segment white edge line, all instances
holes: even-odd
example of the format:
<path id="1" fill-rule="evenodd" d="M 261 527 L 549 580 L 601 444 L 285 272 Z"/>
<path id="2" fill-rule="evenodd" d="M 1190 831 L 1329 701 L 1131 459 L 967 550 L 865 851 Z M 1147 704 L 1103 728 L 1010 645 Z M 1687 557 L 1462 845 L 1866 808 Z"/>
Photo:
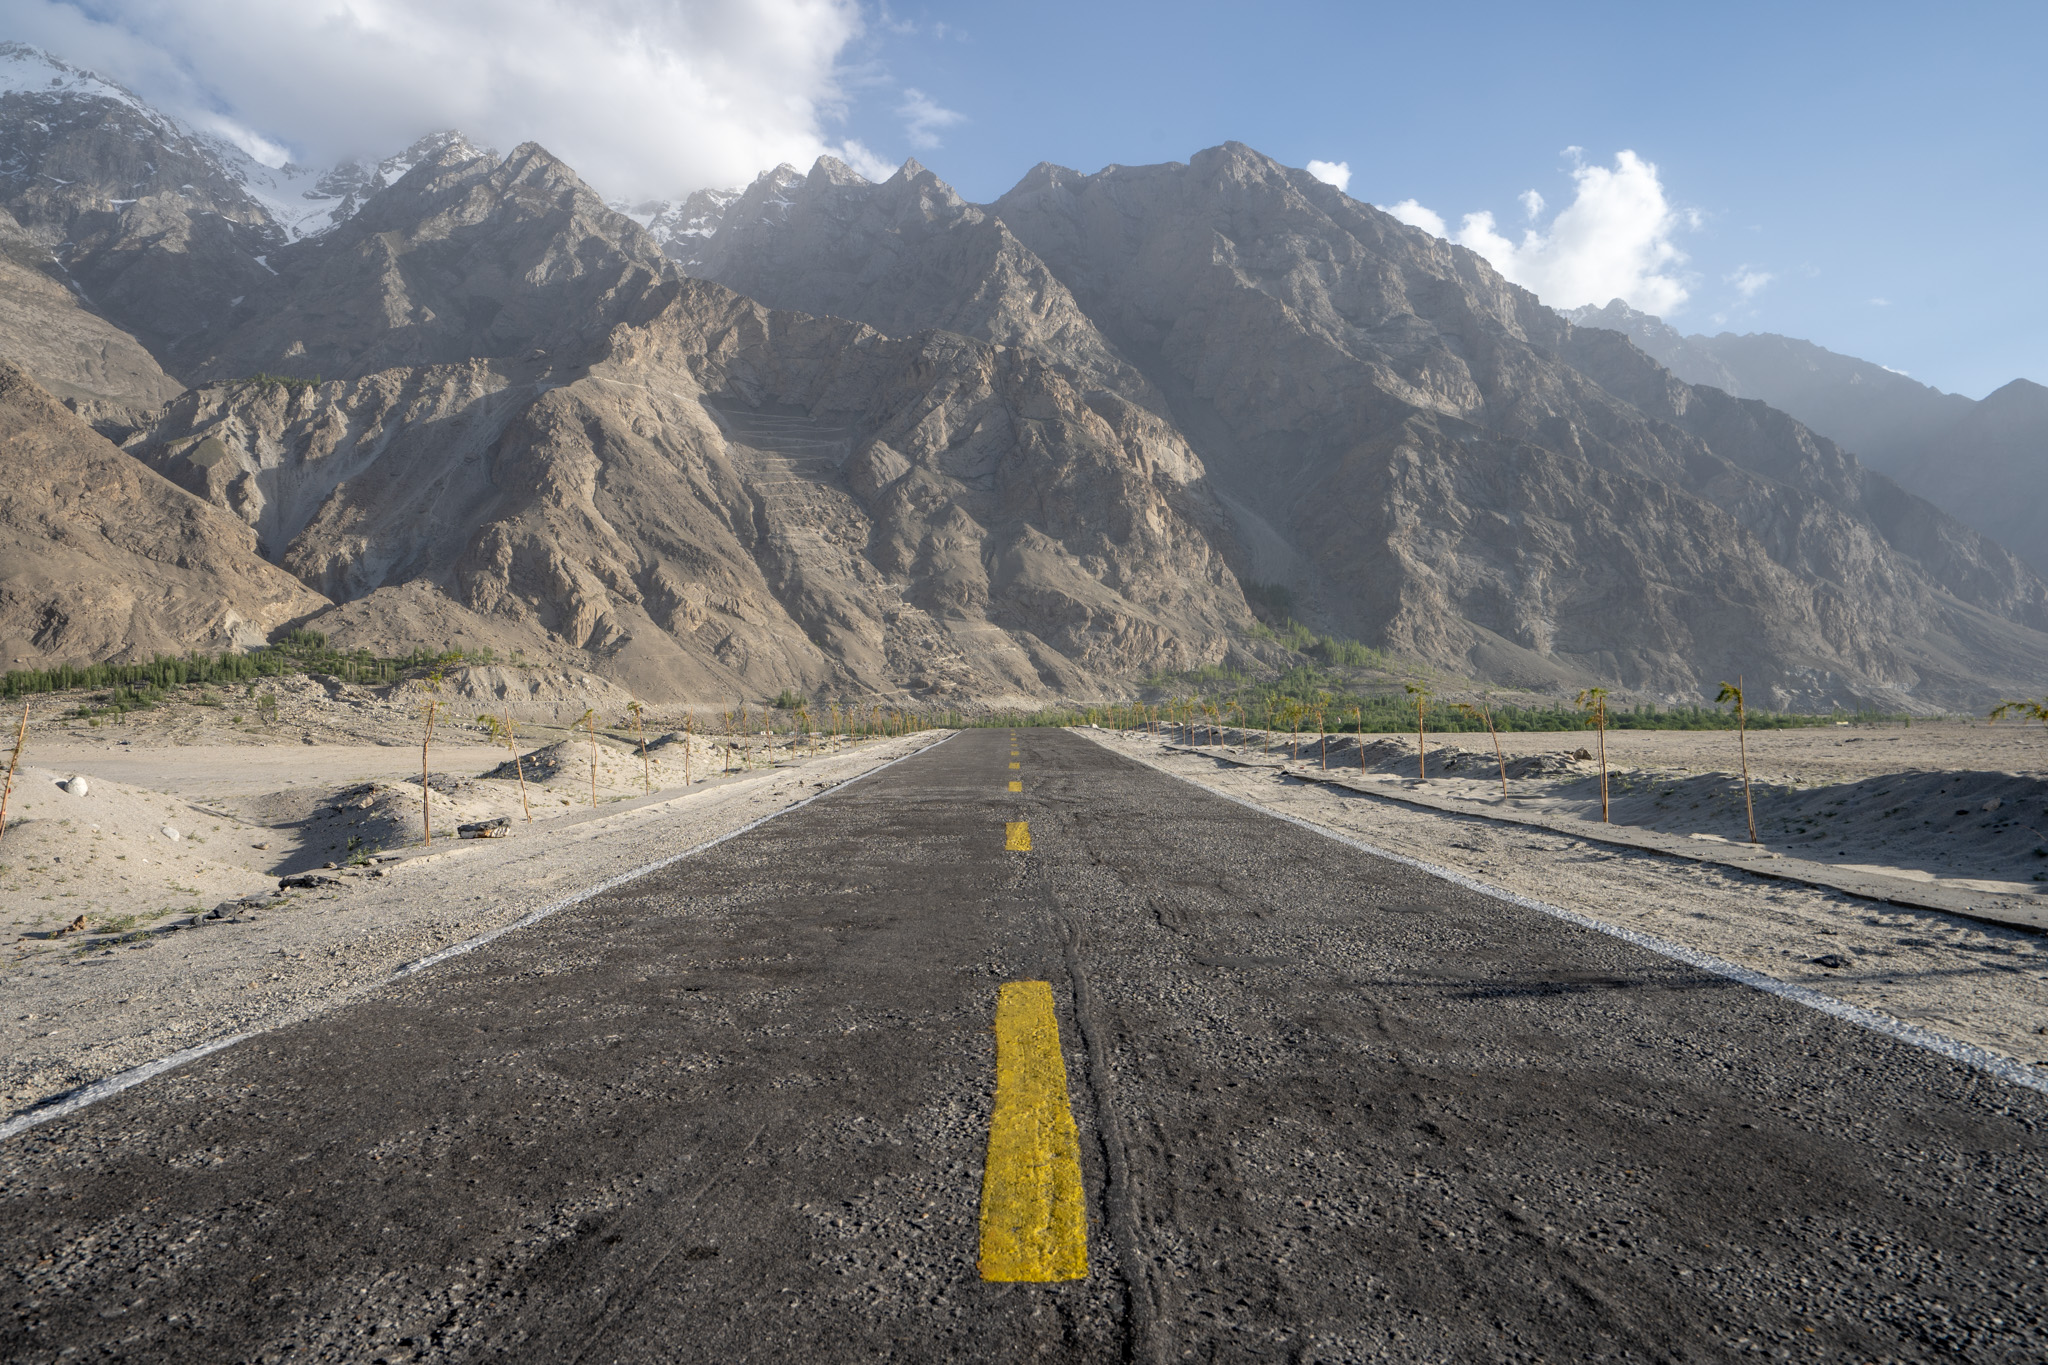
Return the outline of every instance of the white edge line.
<path id="1" fill-rule="evenodd" d="M 1482 882 L 1451 869 L 1385 850 L 1345 833 L 1226 792 L 1191 777 L 1161 768 L 1156 770 L 1229 801 L 1386 860 L 1401 864 L 1468 889 L 1623 941 L 1987 1073 L 2009 1083 L 2048 1094 L 2048 1074 L 1975 1045 L 1774 977 L 1703 951 L 1571 911 Z"/>
<path id="2" fill-rule="evenodd" d="M 504 935 L 529 926 L 615 888 L 703 852 L 881 772 L 901 762 L 932 750 L 960 733 L 956 732 L 881 764 L 684 851 L 650 862 L 536 909 L 515 921 L 396 968 L 390 975 L 365 990 L 376 990 L 448 959 L 473 951 Z M 206 1042 L 88 1083 L 42 1105 L 0 1123 L 0 1142 L 39 1125 L 63 1117 L 152 1079 L 186 1063 L 301 1020 L 295 1019 Z"/>

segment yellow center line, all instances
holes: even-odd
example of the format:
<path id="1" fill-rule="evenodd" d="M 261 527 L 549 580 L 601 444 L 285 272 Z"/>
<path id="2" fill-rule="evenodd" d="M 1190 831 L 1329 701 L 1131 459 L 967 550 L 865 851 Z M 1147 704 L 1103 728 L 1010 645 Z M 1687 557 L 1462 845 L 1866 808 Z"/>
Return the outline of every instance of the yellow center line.
<path id="1" fill-rule="evenodd" d="M 1021 765 L 1017 762 L 1012 762 L 1007 766 L 1013 770 L 1020 770 Z"/>
<path id="2" fill-rule="evenodd" d="M 1008 790 L 1011 792 L 1021 793 L 1022 787 L 1021 780 L 1011 780 L 1008 784 Z"/>
<path id="3" fill-rule="evenodd" d="M 997 1088 L 990 1130 L 981 1203 L 978 1270 L 985 1281 L 1044 1282 L 1085 1278 L 1087 1271 L 1086 1221 L 1078 1154 L 1078 1135 L 1070 1104 L 1051 987 L 1044 981 L 1013 981 L 1001 986 L 995 1015 Z"/>
<path id="4" fill-rule="evenodd" d="M 1006 822 L 1006 836 L 1005 851 L 1031 851 L 1032 844 L 1027 821 Z"/>

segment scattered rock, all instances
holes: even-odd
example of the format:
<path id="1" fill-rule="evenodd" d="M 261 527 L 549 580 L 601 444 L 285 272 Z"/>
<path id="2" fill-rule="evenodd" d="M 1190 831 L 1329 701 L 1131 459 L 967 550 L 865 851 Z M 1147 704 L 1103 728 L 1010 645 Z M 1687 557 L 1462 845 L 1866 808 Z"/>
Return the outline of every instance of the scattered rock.
<path id="1" fill-rule="evenodd" d="M 58 784 L 60 789 L 72 795 L 82 797 L 89 793 L 90 787 L 87 779 L 82 775 L 74 775 L 65 781 Z"/>
<path id="2" fill-rule="evenodd" d="M 491 819 L 458 825 L 458 838 L 503 838 L 509 835 L 510 820 L 509 816 L 500 816 Z"/>
<path id="3" fill-rule="evenodd" d="M 61 933 L 74 933 L 85 932 L 87 925 L 85 914 L 79 914 Z"/>
<path id="4" fill-rule="evenodd" d="M 1815 964 L 1829 969 L 1838 970 L 1853 965 L 1851 959 L 1839 954 L 1830 953 L 1815 957 L 1810 960 Z"/>
<path id="5" fill-rule="evenodd" d="M 343 878 L 323 871 L 317 871 L 291 875 L 281 878 L 278 884 L 280 890 L 293 889 L 316 889 L 341 886 L 345 884 Z"/>
<path id="6" fill-rule="evenodd" d="M 1571 757 L 1575 760 L 1591 760 L 1594 756 L 1588 748 L 1581 747 L 1574 751 Z"/>
<path id="7" fill-rule="evenodd" d="M 179 842 L 183 836 L 173 825 L 165 824 L 159 830 L 160 835 L 166 840 L 173 843 Z"/>

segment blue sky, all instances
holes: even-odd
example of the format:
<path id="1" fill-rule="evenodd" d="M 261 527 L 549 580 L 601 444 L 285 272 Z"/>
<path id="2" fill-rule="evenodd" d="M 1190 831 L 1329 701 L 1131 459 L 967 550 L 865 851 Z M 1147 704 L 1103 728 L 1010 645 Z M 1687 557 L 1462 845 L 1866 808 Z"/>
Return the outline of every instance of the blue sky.
<path id="1" fill-rule="evenodd" d="M 886 21 L 859 44 L 877 68 L 964 117 L 918 155 L 972 199 L 993 198 L 1040 159 L 1083 168 L 1171 159 L 1230 138 L 1290 163 L 1348 162 L 1350 194 L 1383 205 L 1416 199 L 1455 226 L 1467 212 L 1490 210 L 1511 239 L 1527 222 L 1517 196 L 1535 188 L 1548 203 L 1540 228 L 1575 195 L 1568 146 L 1607 166 L 1624 149 L 1651 163 L 1679 224 L 1669 239 L 1688 258 L 1672 272 L 1690 295 L 1669 319 L 1685 331 L 1781 331 L 1906 371 L 1936 386 L 1978 396 L 2019 375 L 2048 383 L 2048 274 L 2041 251 L 2048 208 L 2048 5 L 1461 5 L 1099 5 L 1057 0 L 1028 7 L 981 3 L 892 7 Z M 852 132 L 887 157 L 906 149 L 883 101 L 860 99 L 851 116 Z"/>
<path id="2" fill-rule="evenodd" d="M 974 200 L 993 199 L 1041 159 L 1081 168 L 1167 160 L 1234 138 L 1296 166 L 1315 160 L 1349 166 L 1348 192 L 1485 247 L 1508 272 L 1559 304 L 1618 284 L 1685 331 L 1784 331 L 1976 397 L 2018 375 L 2048 383 L 2048 282 L 2038 245 L 2048 198 L 2048 4 L 1863 5 L 1359 4 L 861 3 L 857 0 L 273 0 L 12 0 L 0 36 L 21 38 L 122 81 L 183 119 L 230 134 L 269 160 L 384 154 L 437 127 L 458 126 L 503 149 L 531 137 L 558 152 L 604 192 L 633 199 L 743 181 L 770 165 L 833 151 L 872 171 L 914 154 Z M 1522 198 L 1533 189 L 1544 205 L 1531 219 Z"/>

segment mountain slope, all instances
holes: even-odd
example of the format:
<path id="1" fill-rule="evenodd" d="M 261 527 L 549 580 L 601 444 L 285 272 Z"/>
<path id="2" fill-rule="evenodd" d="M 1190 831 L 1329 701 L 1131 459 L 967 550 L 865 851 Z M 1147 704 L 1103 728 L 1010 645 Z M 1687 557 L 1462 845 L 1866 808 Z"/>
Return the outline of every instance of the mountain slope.
<path id="1" fill-rule="evenodd" d="M 99 436 L 18 368 L 0 361 L 0 569 L 0 656 L 15 668 L 51 662 L 138 658 L 264 643 L 272 630 L 330 605 L 287 573 L 256 556 L 254 534 L 238 520 L 174 486 Z"/>
<path id="2" fill-rule="evenodd" d="M 2048 419 L 2042 386 L 2019 379 L 1980 401 L 1945 393 L 1884 367 L 1826 350 L 1812 343 L 1774 334 L 1682 335 L 1674 328 L 1617 300 L 1603 307 L 1573 310 L 1578 325 L 1620 331 L 1682 379 L 1769 403 L 1854 453 L 1861 461 L 2014 551 L 2037 573 L 2048 574 Z"/>
<path id="3" fill-rule="evenodd" d="M 18 364 L 50 392 L 63 399 L 88 420 L 105 419 L 124 427 L 171 398 L 181 389 L 133 337 L 83 306 L 75 291 L 63 282 L 61 271 L 4 209 L 0 209 L 0 316 L 7 320 L 0 353 Z"/>

